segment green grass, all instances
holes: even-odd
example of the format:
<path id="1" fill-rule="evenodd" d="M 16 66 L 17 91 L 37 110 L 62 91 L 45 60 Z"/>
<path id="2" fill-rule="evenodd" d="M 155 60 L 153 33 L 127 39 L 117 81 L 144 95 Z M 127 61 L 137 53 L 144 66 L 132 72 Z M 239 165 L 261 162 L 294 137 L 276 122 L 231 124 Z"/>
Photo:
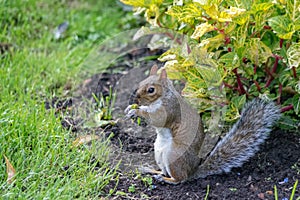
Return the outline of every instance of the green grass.
<path id="1" fill-rule="evenodd" d="M 11 45 L 10 51 L 0 55 L 0 189 L 0 199 L 77 199 L 96 198 L 100 195 L 104 195 L 102 189 L 115 175 L 114 171 L 108 170 L 106 143 L 97 144 L 97 150 L 89 149 L 82 147 L 72 147 L 72 143 L 75 139 L 71 132 L 61 127 L 59 119 L 55 117 L 54 110 L 45 110 L 44 101 L 55 96 L 63 96 L 65 84 L 77 85 L 81 80 L 81 64 L 90 52 L 102 41 L 110 36 L 122 31 L 122 25 L 120 19 L 125 14 L 115 5 L 115 1 L 98 0 L 69 0 L 63 1 L 9 0 L 5 1 L 0 0 L 0 44 L 6 43 Z M 69 26 L 62 39 L 57 40 L 53 39 L 53 30 L 63 21 L 68 21 Z M 6 182 L 7 176 L 4 155 L 8 158 L 16 170 L 16 174 L 13 183 L 9 184 Z M 97 162 L 93 161 L 93 155 L 96 150 L 98 154 L 103 154 Z M 96 164 L 101 166 L 99 170 L 93 170 Z"/>

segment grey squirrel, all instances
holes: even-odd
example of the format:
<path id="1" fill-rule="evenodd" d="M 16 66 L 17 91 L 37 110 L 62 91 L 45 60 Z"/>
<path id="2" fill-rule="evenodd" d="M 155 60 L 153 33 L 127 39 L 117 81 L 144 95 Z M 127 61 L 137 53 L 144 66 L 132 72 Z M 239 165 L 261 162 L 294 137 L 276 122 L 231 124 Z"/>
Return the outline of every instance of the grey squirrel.
<path id="1" fill-rule="evenodd" d="M 176 184 L 192 179 L 203 178 L 209 175 L 229 172 L 234 167 L 239 167 L 258 151 L 260 143 L 263 143 L 268 136 L 272 126 L 280 117 L 280 109 L 272 102 L 256 99 L 246 104 L 243 109 L 240 118 L 232 128 L 216 145 L 205 159 L 200 158 L 199 153 L 205 145 L 204 142 L 205 134 L 200 116 L 180 95 L 173 86 L 171 81 L 167 77 L 166 70 L 162 70 L 160 75 L 157 74 L 158 66 L 153 66 L 150 72 L 150 76 L 140 83 L 133 96 L 137 106 L 129 105 L 125 111 L 127 117 L 139 116 L 145 118 L 150 124 L 156 128 L 157 136 L 154 146 L 155 156 L 155 160 L 161 171 L 150 169 L 145 171 L 155 174 L 157 178 L 167 183 Z"/>

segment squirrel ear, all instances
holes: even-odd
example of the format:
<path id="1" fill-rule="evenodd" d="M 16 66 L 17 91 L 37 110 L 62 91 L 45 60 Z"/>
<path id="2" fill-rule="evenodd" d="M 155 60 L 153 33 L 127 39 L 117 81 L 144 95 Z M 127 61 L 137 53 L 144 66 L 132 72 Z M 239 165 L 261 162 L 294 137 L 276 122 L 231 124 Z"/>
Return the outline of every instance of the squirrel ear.
<path id="1" fill-rule="evenodd" d="M 165 69 L 162 69 L 160 76 L 160 80 L 166 80 L 167 78 L 167 73 Z"/>
<path id="2" fill-rule="evenodd" d="M 158 70 L 158 66 L 157 65 L 153 65 L 150 71 L 150 75 L 156 75 Z"/>

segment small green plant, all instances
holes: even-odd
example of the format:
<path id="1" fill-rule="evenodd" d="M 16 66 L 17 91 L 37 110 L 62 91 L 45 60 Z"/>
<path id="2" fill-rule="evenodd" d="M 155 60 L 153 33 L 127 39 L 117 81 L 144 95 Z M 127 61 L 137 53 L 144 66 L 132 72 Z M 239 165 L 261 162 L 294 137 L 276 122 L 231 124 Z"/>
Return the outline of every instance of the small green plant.
<path id="1" fill-rule="evenodd" d="M 121 0 L 125 4 L 132 5 L 137 13 L 143 13 L 151 28 L 155 27 L 166 28 L 173 31 L 165 34 L 174 40 L 175 45 L 162 55 L 159 59 L 165 63 L 164 67 L 167 71 L 170 78 L 175 79 L 184 79 L 186 84 L 182 94 L 195 103 L 204 118 L 210 119 L 213 114 L 213 109 L 217 106 L 227 108 L 223 118 L 227 122 L 235 121 L 239 116 L 239 110 L 247 100 L 258 96 L 266 99 L 273 100 L 282 105 L 282 109 L 285 113 L 280 127 L 289 129 L 293 128 L 297 129 L 300 116 L 300 84 L 299 80 L 300 70 L 300 0 L 261 0 L 257 1 L 231 0 L 227 1 L 215 0 L 192 1 L 188 0 L 179 1 L 165 0 Z M 183 34 L 189 38 L 185 41 L 175 34 Z"/>
<path id="2" fill-rule="evenodd" d="M 136 191 L 135 184 L 134 186 L 133 184 L 128 187 L 128 192 L 133 193 L 137 192 Z"/>
<path id="3" fill-rule="evenodd" d="M 211 186 L 207 185 L 207 189 L 205 198 L 203 199 L 206 200 L 207 200 L 209 195 L 210 187 Z"/>
<path id="4" fill-rule="evenodd" d="M 96 106 L 98 109 L 96 111 L 97 118 L 100 120 L 111 120 L 112 118 L 112 114 L 113 108 L 116 98 L 116 94 L 113 92 L 111 86 L 109 92 L 108 96 L 104 97 L 101 93 L 99 99 L 94 93 L 92 94 L 94 99 L 95 100 L 97 105 Z"/>
<path id="5" fill-rule="evenodd" d="M 145 186 L 150 187 L 152 186 L 153 182 L 153 180 L 151 176 L 147 175 L 148 176 L 143 176 L 141 179 Z"/>

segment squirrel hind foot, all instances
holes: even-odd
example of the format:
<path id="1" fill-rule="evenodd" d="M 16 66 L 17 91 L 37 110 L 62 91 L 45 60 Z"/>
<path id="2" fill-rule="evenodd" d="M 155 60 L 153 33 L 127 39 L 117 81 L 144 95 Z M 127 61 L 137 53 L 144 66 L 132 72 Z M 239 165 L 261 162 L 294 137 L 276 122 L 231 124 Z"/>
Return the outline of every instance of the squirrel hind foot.
<path id="1" fill-rule="evenodd" d="M 160 182 L 167 182 L 165 183 L 176 185 L 180 183 L 182 181 L 177 181 L 176 179 L 172 177 L 168 177 L 164 176 L 163 172 L 161 171 L 156 170 L 150 167 L 147 167 L 143 166 L 138 169 L 140 173 L 145 174 L 152 174 L 154 179 L 155 179 Z"/>
<path id="2" fill-rule="evenodd" d="M 180 181 L 178 181 L 172 177 L 166 177 L 161 174 L 156 175 L 152 176 L 158 181 L 160 182 L 164 182 L 169 184 L 176 185 L 182 182 Z"/>

